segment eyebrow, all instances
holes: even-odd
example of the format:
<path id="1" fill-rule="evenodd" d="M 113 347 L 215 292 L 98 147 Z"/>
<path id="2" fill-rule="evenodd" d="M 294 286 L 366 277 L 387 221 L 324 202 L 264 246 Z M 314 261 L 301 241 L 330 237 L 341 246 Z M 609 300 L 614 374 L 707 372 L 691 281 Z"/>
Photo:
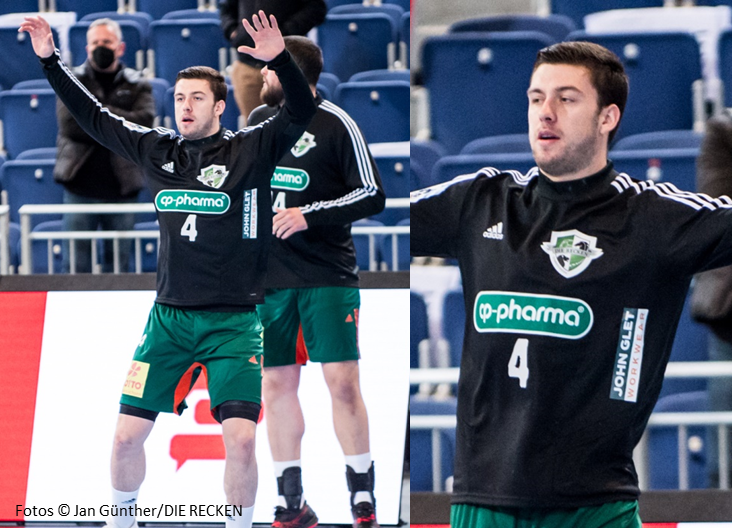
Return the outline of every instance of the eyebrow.
<path id="1" fill-rule="evenodd" d="M 203 91 L 195 91 L 189 94 L 193 95 L 205 95 L 207 94 Z M 181 92 L 176 92 L 174 95 L 174 97 L 183 96 L 185 96 L 185 94 Z"/>
<path id="2" fill-rule="evenodd" d="M 564 92 L 571 91 L 579 93 L 583 93 L 580 89 L 574 86 L 563 86 L 555 89 L 551 92 L 561 93 Z M 538 88 L 534 88 L 527 91 L 527 95 L 536 94 L 544 94 L 544 91 Z"/>

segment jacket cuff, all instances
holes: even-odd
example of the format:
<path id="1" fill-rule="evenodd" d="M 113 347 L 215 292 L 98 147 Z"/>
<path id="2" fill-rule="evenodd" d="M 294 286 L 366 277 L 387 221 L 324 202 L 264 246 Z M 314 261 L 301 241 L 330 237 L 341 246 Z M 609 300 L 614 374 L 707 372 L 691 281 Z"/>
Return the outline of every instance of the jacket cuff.
<path id="1" fill-rule="evenodd" d="M 290 54 L 285 48 L 280 54 L 270 61 L 266 63 L 268 69 L 274 70 L 276 71 L 280 67 L 286 65 L 290 60 Z"/>
<path id="2" fill-rule="evenodd" d="M 45 69 L 50 68 L 54 65 L 60 61 L 60 53 L 58 49 L 55 49 L 53 54 L 46 58 L 39 58 L 39 60 Z"/>

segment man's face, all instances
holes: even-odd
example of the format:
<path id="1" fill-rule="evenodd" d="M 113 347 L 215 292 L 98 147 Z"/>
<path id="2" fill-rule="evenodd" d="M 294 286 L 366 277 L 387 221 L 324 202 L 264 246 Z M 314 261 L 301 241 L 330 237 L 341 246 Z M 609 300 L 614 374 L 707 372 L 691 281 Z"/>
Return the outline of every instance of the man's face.
<path id="1" fill-rule="evenodd" d="M 117 68 L 119 59 L 124 55 L 125 45 L 116 35 L 110 27 L 104 24 L 91 28 L 87 34 L 87 44 L 86 49 L 88 58 L 92 64 L 97 70 L 106 71 L 113 71 Z M 99 47 L 103 47 L 112 51 L 114 56 L 112 64 L 105 67 L 97 64 L 94 59 L 94 50 Z"/>
<path id="2" fill-rule="evenodd" d="M 261 71 L 263 78 L 263 86 L 260 93 L 261 100 L 267 105 L 273 107 L 277 107 L 284 99 L 284 93 L 278 77 L 276 73 L 265 66 Z"/>
<path id="3" fill-rule="evenodd" d="M 534 158 L 540 169 L 549 177 L 566 180 L 584 177 L 601 169 L 606 164 L 607 148 L 607 135 L 614 125 L 609 126 L 599 105 L 597 92 L 591 83 L 589 71 L 584 67 L 561 64 L 542 64 L 534 72 L 528 92 L 529 106 L 528 110 L 529 136 Z"/>
<path id="4" fill-rule="evenodd" d="M 225 103 L 222 99 L 214 103 L 214 96 L 208 81 L 203 79 L 181 79 L 176 84 L 174 94 L 176 124 L 180 133 L 187 139 L 194 140 L 203 138 L 214 134 L 220 129 L 220 117 L 224 111 Z"/>

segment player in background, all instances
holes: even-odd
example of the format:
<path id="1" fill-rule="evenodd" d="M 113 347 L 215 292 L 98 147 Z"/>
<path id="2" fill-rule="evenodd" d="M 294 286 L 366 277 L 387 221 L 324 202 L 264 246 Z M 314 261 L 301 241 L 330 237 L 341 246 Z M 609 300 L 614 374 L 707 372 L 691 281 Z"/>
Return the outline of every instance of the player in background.
<path id="1" fill-rule="evenodd" d="M 304 421 L 297 393 L 301 366 L 308 360 L 320 362 L 332 400 L 335 431 L 345 456 L 347 482 L 355 527 L 375 527 L 374 468 L 370 453 L 367 411 L 360 391 L 358 358 L 359 279 L 350 227 L 351 222 L 383 211 L 385 198 L 376 166 L 358 126 L 343 110 L 316 94 L 316 85 L 323 65 L 321 49 L 306 37 L 288 36 L 284 39 L 288 50 L 305 75 L 318 107 L 316 115 L 296 145 L 280 160 L 272 178 L 274 218 L 272 230 L 275 237 L 269 259 L 265 304 L 258 306 L 264 329 L 264 369 L 263 392 L 266 405 L 268 434 L 277 478 L 279 501 L 275 511 L 274 527 L 311 527 L 318 523 L 317 517 L 305 500 L 302 487 L 300 446 L 304 431 Z M 254 110 L 248 124 L 262 123 L 288 103 L 277 75 L 265 66 L 262 99 L 266 104 Z"/>

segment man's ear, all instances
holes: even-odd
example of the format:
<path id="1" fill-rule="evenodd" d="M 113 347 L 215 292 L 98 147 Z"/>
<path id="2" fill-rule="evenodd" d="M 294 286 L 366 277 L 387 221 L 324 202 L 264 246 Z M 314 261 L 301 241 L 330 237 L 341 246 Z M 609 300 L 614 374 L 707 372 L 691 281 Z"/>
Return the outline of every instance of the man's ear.
<path id="1" fill-rule="evenodd" d="M 214 107 L 214 111 L 215 115 L 216 116 L 220 118 L 222 115 L 225 109 L 226 104 L 224 100 L 218 100 L 215 105 Z"/>
<path id="2" fill-rule="evenodd" d="M 615 129 L 620 120 L 621 114 L 619 107 L 615 104 L 611 104 L 600 111 L 600 125 L 602 132 L 608 133 Z"/>

